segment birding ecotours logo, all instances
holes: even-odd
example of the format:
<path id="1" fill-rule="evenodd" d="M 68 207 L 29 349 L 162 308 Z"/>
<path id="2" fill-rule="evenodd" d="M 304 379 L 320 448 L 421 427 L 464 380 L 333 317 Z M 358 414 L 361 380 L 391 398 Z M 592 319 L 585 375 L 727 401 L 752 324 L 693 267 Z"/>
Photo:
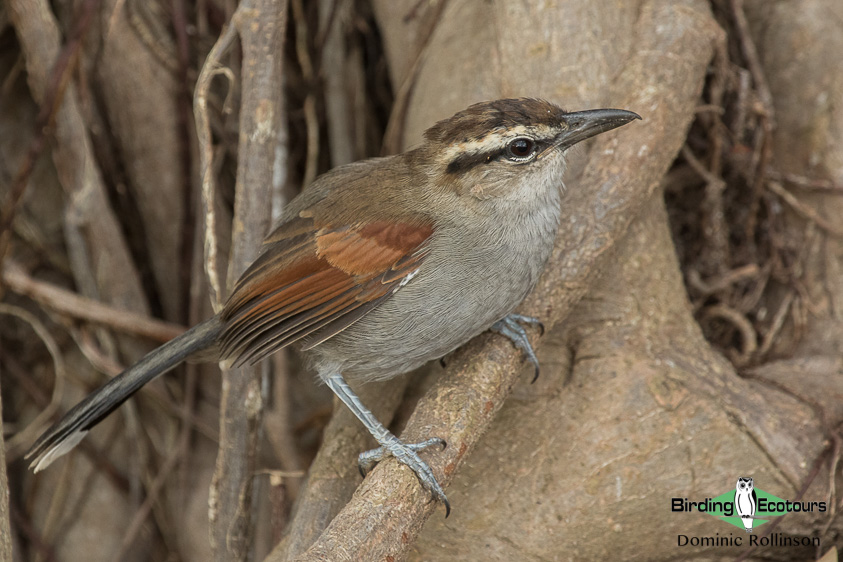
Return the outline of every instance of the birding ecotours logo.
<path id="1" fill-rule="evenodd" d="M 701 501 L 693 501 L 686 497 L 671 497 L 671 511 L 689 513 L 695 512 L 708 514 L 741 529 L 745 530 L 747 534 L 721 531 L 711 535 L 677 534 L 677 547 L 731 547 L 756 546 L 767 547 L 812 546 L 817 548 L 821 546 L 820 537 L 815 535 L 807 536 L 768 532 L 754 533 L 756 529 L 773 518 L 795 512 L 825 512 L 829 509 L 827 501 L 785 500 L 755 487 L 754 479 L 750 477 L 738 477 L 734 488 L 716 497 L 707 497 Z"/>
<path id="2" fill-rule="evenodd" d="M 671 498 L 671 510 L 675 512 L 701 512 L 718 518 L 750 533 L 773 518 L 793 512 L 824 512 L 828 509 L 825 501 L 795 501 L 783 499 L 755 487 L 753 477 L 738 477 L 735 488 L 713 498 L 706 498 L 702 501 L 692 501 L 687 498 Z"/>

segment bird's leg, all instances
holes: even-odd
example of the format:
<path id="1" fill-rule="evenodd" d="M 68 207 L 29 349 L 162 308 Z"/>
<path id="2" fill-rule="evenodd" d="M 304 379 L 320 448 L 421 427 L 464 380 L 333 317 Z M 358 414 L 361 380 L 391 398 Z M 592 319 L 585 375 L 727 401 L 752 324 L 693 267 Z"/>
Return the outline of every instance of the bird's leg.
<path id="1" fill-rule="evenodd" d="M 340 373 L 328 375 L 324 380 L 329 387 L 363 424 L 379 444 L 379 448 L 361 453 L 358 459 L 359 468 L 363 476 L 380 461 L 389 456 L 394 457 L 400 462 L 409 467 L 416 475 L 423 487 L 431 493 L 434 498 L 442 502 L 446 508 L 446 518 L 450 513 L 450 505 L 444 492 L 427 464 L 416 453 L 432 445 L 438 445 L 445 446 L 445 441 L 440 438 L 432 438 L 420 443 L 412 444 L 405 444 L 376 419 L 373 413 L 363 405 L 359 398 L 348 385 Z"/>
<path id="2" fill-rule="evenodd" d="M 514 345 L 525 354 L 527 358 L 535 367 L 535 373 L 532 382 L 537 380 L 540 372 L 539 361 L 530 343 L 526 333 L 521 323 L 529 324 L 538 326 L 543 334 L 544 328 L 542 324 L 537 318 L 513 313 L 508 315 L 494 324 L 491 328 L 491 330 L 504 336 L 511 340 Z"/>

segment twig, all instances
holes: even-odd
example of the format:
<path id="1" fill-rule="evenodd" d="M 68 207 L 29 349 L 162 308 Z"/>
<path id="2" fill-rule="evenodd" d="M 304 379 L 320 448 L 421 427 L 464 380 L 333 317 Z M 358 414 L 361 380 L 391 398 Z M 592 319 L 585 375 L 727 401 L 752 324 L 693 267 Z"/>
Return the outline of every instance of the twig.
<path id="1" fill-rule="evenodd" d="M 68 290 L 33 278 L 27 275 L 21 267 L 11 259 L 7 259 L 2 268 L 2 284 L 15 293 L 25 296 L 58 313 L 74 319 L 96 323 L 125 333 L 134 334 L 159 342 L 164 343 L 183 333 L 186 329 L 178 325 L 114 307 L 104 303 L 90 299 Z"/>
<path id="2" fill-rule="evenodd" d="M 75 86 L 68 84 L 68 91 L 56 114 L 55 127 L 55 141 L 52 147 L 53 159 L 60 183 L 68 196 L 63 218 L 66 245 L 77 289 L 87 296 L 108 302 L 120 302 L 122 306 L 142 313 L 148 311 L 148 304 L 124 235 L 108 201 L 107 192 L 80 106 Z M 50 77 L 48 70 L 60 51 L 60 30 L 46 0 L 9 0 L 8 4 L 26 61 L 30 89 L 36 99 L 43 99 Z M 120 338 L 120 349 L 128 355 L 137 357 L 141 352 L 139 343 L 129 338 Z M 83 7 L 87 9 L 93 0 L 86 0 Z"/>
<path id="3" fill-rule="evenodd" d="M 92 332 L 84 326 L 78 326 L 69 325 L 68 328 L 71 336 L 84 357 L 94 368 L 98 372 L 104 374 L 110 378 L 117 376 L 125 369 L 125 366 L 108 353 L 104 348 L 105 347 Z"/>
<path id="4" fill-rule="evenodd" d="M 15 316 L 29 325 L 44 344 L 53 360 L 55 377 L 55 382 L 51 399 L 48 405 L 23 429 L 7 440 L 6 445 L 7 462 L 11 462 L 17 459 L 24 451 L 24 447 L 32 441 L 36 433 L 42 431 L 47 421 L 51 419 L 59 408 L 64 391 L 66 376 L 64 362 L 58 344 L 40 320 L 29 312 L 19 307 L 0 302 L 0 314 Z"/>
<path id="5" fill-rule="evenodd" d="M 751 73 L 742 67 L 737 70 L 737 92 L 735 104 L 735 113 L 732 122 L 732 132 L 736 139 L 743 139 L 746 131 L 746 123 L 751 87 Z"/>
<path id="6" fill-rule="evenodd" d="M 279 473 L 271 473 L 268 477 L 270 513 L 270 523 L 271 541 L 273 545 L 280 542 L 289 519 L 289 506 L 291 502 L 289 498 L 289 492 L 285 484 L 285 477 Z"/>
<path id="7" fill-rule="evenodd" d="M 9 502 L 7 499 L 0 497 L 9 508 L 11 521 L 14 523 L 14 528 L 16 532 L 26 538 L 30 546 L 31 553 L 34 554 L 33 558 L 39 562 L 56 562 L 57 560 L 55 551 L 52 545 L 47 544 L 37 528 L 33 524 L 32 520 L 17 507 L 14 502 Z M 16 560 L 12 555 L 11 544 L 6 554 L 5 544 L 3 547 L 4 560 Z M 0 542 L 11 540 L 12 536 L 10 532 L 4 529 L 5 537 L 0 538 Z M 0 461 L 2 461 L 2 452 L 0 452 Z M 5 492 L 0 491 L 0 496 Z"/>
<path id="8" fill-rule="evenodd" d="M 302 0 L 292 0 L 291 5 L 293 15 L 295 22 L 295 49 L 307 92 L 303 105 L 307 135 L 305 170 L 302 181 L 302 189 L 310 184 L 316 177 L 318 169 L 318 161 L 320 141 L 319 130 L 319 122 L 316 107 L 316 100 L 314 91 L 316 71 L 309 52 L 307 39 L 308 35 L 306 22 Z"/>
<path id="9" fill-rule="evenodd" d="M 243 51 L 241 76 L 242 80 L 237 172 L 231 252 L 228 267 L 228 285 L 232 286 L 240 275 L 257 256 L 261 241 L 269 231 L 274 177 L 278 161 L 282 156 L 278 146 L 278 131 L 282 125 L 281 98 L 283 47 L 287 16 L 287 0 L 243 0 L 232 17 L 232 27 L 236 27 Z M 223 370 L 220 415 L 220 444 L 210 492 L 209 509 L 211 547 L 216 561 L 243 561 L 248 557 L 253 533 L 252 516 L 252 495 L 258 437 L 262 419 L 263 399 L 259 373 L 266 373 L 264 366 Z M 216 59 L 209 58 L 207 65 Z"/>
<path id="10" fill-rule="evenodd" d="M 182 306 L 180 319 L 185 320 L 189 317 L 191 299 L 186 298 L 190 291 L 196 209 L 194 184 L 192 180 L 191 122 L 190 118 L 192 98 L 189 75 L 190 67 L 190 48 L 185 0 L 171 0 L 172 8 L 172 23 L 176 39 L 178 89 L 176 103 L 178 145 L 180 157 L 178 161 L 182 186 L 182 214 L 178 273 L 180 283 L 178 288 Z"/>
<path id="11" fill-rule="evenodd" d="M 108 459 L 88 440 L 83 440 L 77 448 L 89 461 L 93 465 L 105 476 L 114 488 L 124 493 L 129 489 L 129 483 L 112 462 Z M 5 372 L 12 376 L 19 387 L 30 397 L 37 407 L 46 408 L 50 402 L 50 398 L 34 383 L 30 373 L 21 366 L 15 358 L 9 354 L 5 354 L 3 358 L 6 368 Z M 55 415 L 52 421 L 57 421 L 59 416 Z"/>
<path id="12" fill-rule="evenodd" d="M 762 127 L 757 131 L 756 140 L 753 144 L 755 148 L 754 163 L 750 182 L 752 186 L 752 197 L 745 230 L 748 240 L 752 240 L 757 224 L 757 219 L 760 200 L 765 180 L 767 167 L 772 153 L 772 134 L 775 128 L 775 109 L 772 95 L 749 28 L 743 6 L 743 0 L 731 0 L 731 5 L 737 32 L 746 61 L 755 83 L 757 92 L 762 108 L 760 115 Z"/>
<path id="13" fill-rule="evenodd" d="M 77 61 L 77 57 L 84 38 L 99 4 L 99 0 L 87 0 L 79 12 L 78 20 L 69 38 L 57 56 L 47 83 L 39 112 L 35 122 L 35 133 L 28 150 L 9 189 L 9 194 L 0 213 L 0 266 L 3 261 L 11 235 L 11 226 L 19 204 L 27 186 L 36 161 L 47 145 L 47 140 L 52 134 L 55 119 Z M 24 5 L 17 6 L 12 3 L 9 9 L 20 19 Z"/>
<path id="14" fill-rule="evenodd" d="M 770 89 L 752 37 L 743 7 L 743 0 L 731 0 L 732 9 L 743 53 L 757 89 L 759 99 L 764 106 L 765 113 L 770 122 L 770 127 L 774 129 L 774 108 L 773 97 Z"/>
<path id="15" fill-rule="evenodd" d="M 714 317 L 723 319 L 728 321 L 738 329 L 742 337 L 742 350 L 740 356 L 732 358 L 738 366 L 747 364 L 758 348 L 757 339 L 757 333 L 748 318 L 737 310 L 724 304 L 718 304 L 705 308 L 703 312 L 706 317 Z"/>
<path id="16" fill-rule="evenodd" d="M 133 31 L 135 36 L 161 67 L 176 75 L 180 72 L 179 61 L 173 54 L 176 50 L 169 35 L 155 29 L 147 22 L 151 18 L 146 11 L 161 11 L 160 7 L 156 8 L 159 3 L 134 0 L 116 0 L 106 30 L 106 40 L 109 41 L 117 22 L 120 10 L 125 10 L 127 23 Z M 173 5 L 174 11 L 173 18 L 175 21 L 178 17 L 175 13 L 177 7 Z M 176 36 L 180 32 L 175 28 Z M 161 20 L 165 18 L 158 16 Z"/>
<path id="17" fill-rule="evenodd" d="M 742 312 L 746 313 L 755 309 L 765 293 L 765 290 L 772 276 L 772 265 L 768 262 L 761 266 L 755 282 L 751 284 L 746 292 L 733 292 L 730 298 L 734 299 L 734 307 Z"/>
<path id="18" fill-rule="evenodd" d="M 768 169 L 767 174 L 769 178 L 781 182 L 786 182 L 796 187 L 807 190 L 830 192 L 834 194 L 843 195 L 843 185 L 835 183 L 827 179 L 811 178 L 792 173 L 783 173 L 773 169 Z"/>
<path id="19" fill-rule="evenodd" d="M 811 207 L 801 202 L 789 192 L 779 183 L 775 181 L 768 181 L 767 186 L 770 191 L 777 195 L 800 215 L 813 222 L 818 226 L 827 232 L 837 237 L 843 237 L 843 230 L 825 219 L 815 210 Z"/>
<path id="20" fill-rule="evenodd" d="M 782 328 L 788 312 L 795 296 L 795 292 L 791 290 L 786 295 L 780 304 L 775 314 L 769 330 L 764 336 L 758 351 L 760 356 L 764 356 L 771 348 Z"/>
<path id="21" fill-rule="evenodd" d="M 290 371 L 287 359 L 287 352 L 277 352 L 270 357 L 273 368 L 273 386 L 274 404 L 272 418 L 267 425 L 266 436 L 275 453 L 281 468 L 288 472 L 301 471 L 305 464 L 302 460 L 296 445 L 292 421 L 293 403 L 290 385 Z M 298 494 L 299 482 L 287 486 L 291 500 L 295 500 Z"/>
<path id="22" fill-rule="evenodd" d="M 213 169 L 213 146 L 207 107 L 208 92 L 213 78 L 221 74 L 226 76 L 232 85 L 236 81 L 230 70 L 221 66 L 222 56 L 234 45 L 237 35 L 236 28 L 230 24 L 225 26 L 219 38 L 209 53 L 197 79 L 194 97 L 194 116 L 199 147 L 200 170 L 205 221 L 204 230 L 205 237 L 204 250 L 205 257 L 204 262 L 210 289 L 212 306 L 217 313 L 220 309 L 223 296 L 222 284 L 220 279 L 217 255 L 218 247 L 216 236 L 216 214 L 215 210 L 216 194 L 216 184 Z"/>
<path id="23" fill-rule="evenodd" d="M 4 431 L 0 431 L 0 559 L 9 561 L 13 560 L 13 540 L 11 532 L 9 486 L 7 472 L 8 460 L 6 456 L 6 445 L 3 438 Z M 0 395 L 0 430 L 4 430 L 2 406 L 2 398 Z M 35 543 L 37 547 L 43 545 L 40 541 Z"/>
<path id="24" fill-rule="evenodd" d="M 755 264 L 748 264 L 748 265 L 734 269 L 712 279 L 704 281 L 697 270 L 693 269 L 689 270 L 688 275 L 689 284 L 704 295 L 708 295 L 716 293 L 726 289 L 736 283 L 757 277 L 761 273 L 761 269 Z"/>
<path id="25" fill-rule="evenodd" d="M 711 79 L 710 94 L 710 103 L 724 112 L 723 104 L 724 92 L 729 76 L 729 61 L 727 43 L 725 37 L 714 42 L 713 75 Z M 710 159 L 708 169 L 713 178 L 721 178 L 722 172 L 722 147 L 723 137 L 722 132 L 724 128 L 721 117 L 723 113 L 713 112 L 709 115 L 703 115 L 712 123 L 708 128 L 709 149 Z M 722 187 L 719 194 L 722 213 Z M 721 218 L 723 229 L 726 229 L 725 219 Z M 709 181 L 709 190 L 713 187 Z"/>
<path id="26" fill-rule="evenodd" d="M 726 186 L 725 181 L 710 170 L 696 158 L 686 143 L 682 149 L 682 155 L 688 163 L 707 183 L 705 194 L 705 211 L 703 219 L 703 232 L 708 242 L 707 253 L 708 261 L 706 265 L 716 273 L 722 275 L 730 264 L 728 237 L 729 231 L 725 216 L 725 210 L 723 200 L 723 192 Z"/>
<path id="27" fill-rule="evenodd" d="M 321 24 L 314 40 L 315 48 L 315 56 L 317 60 L 322 60 L 325 47 L 329 37 L 333 29 L 334 24 L 336 20 L 339 6 L 344 0 L 332 0 L 328 11 L 328 15 L 323 25 Z M 320 6 L 320 13 L 322 9 L 322 6 Z"/>
<path id="28" fill-rule="evenodd" d="M 115 562 L 127 559 L 126 555 L 141 531 L 144 523 L 151 512 L 154 504 L 161 500 L 160 494 L 170 473 L 176 468 L 178 461 L 181 457 L 183 452 L 181 448 L 177 448 L 168 455 L 154 479 L 147 489 L 145 498 L 142 504 L 135 512 L 131 522 L 123 532 L 123 537 L 119 550 L 113 558 Z"/>

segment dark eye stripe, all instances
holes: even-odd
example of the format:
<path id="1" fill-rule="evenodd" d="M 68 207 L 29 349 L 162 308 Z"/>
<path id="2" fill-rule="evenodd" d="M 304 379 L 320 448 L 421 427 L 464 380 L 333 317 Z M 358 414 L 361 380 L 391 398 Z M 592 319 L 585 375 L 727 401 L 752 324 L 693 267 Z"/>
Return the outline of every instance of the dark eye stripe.
<path id="1" fill-rule="evenodd" d="M 459 155 L 450 162 L 446 169 L 446 173 L 450 174 L 463 173 L 479 165 L 487 163 L 502 158 L 506 158 L 507 152 L 507 148 L 505 147 L 485 152 Z M 540 152 L 549 145 L 548 143 L 535 140 L 536 152 Z"/>
<path id="2" fill-rule="evenodd" d="M 461 173 L 465 172 L 477 166 L 491 161 L 498 158 L 504 154 L 505 149 L 498 149 L 492 151 L 479 153 L 465 154 L 456 157 L 449 163 L 446 169 L 446 173 L 450 174 Z"/>

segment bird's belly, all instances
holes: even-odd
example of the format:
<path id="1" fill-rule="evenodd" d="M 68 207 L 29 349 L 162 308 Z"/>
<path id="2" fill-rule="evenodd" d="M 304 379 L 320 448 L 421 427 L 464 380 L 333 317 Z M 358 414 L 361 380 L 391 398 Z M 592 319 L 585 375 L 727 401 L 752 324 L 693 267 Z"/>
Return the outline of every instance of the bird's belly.
<path id="1" fill-rule="evenodd" d="M 523 257 L 523 253 L 500 248 L 482 256 L 465 256 L 475 261 L 477 265 L 466 267 L 464 262 L 458 266 L 426 261 L 415 277 L 388 300 L 344 331 L 312 349 L 311 359 L 320 375 L 335 369 L 351 379 L 374 380 L 387 379 L 420 366 L 433 359 L 441 357 L 488 328 L 515 308 L 533 287 L 541 269 Z"/>

